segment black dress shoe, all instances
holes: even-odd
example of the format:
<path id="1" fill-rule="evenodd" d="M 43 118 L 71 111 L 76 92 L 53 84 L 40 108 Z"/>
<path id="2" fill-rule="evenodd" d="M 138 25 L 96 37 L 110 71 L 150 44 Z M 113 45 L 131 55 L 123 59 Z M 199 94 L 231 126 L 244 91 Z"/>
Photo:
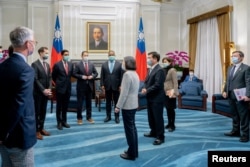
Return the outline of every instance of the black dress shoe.
<path id="1" fill-rule="evenodd" d="M 169 132 L 173 132 L 175 129 L 175 127 L 169 127 L 168 130 Z"/>
<path id="2" fill-rule="evenodd" d="M 156 135 L 154 135 L 151 133 L 144 133 L 144 136 L 147 137 L 156 137 Z"/>
<path id="3" fill-rule="evenodd" d="M 66 128 L 70 128 L 70 125 L 66 123 L 62 123 L 62 126 Z"/>
<path id="4" fill-rule="evenodd" d="M 120 122 L 119 117 L 116 117 L 115 120 L 115 121 L 118 125 Z"/>
<path id="5" fill-rule="evenodd" d="M 58 123 L 57 126 L 58 130 L 63 130 L 62 124 L 60 123 Z"/>
<path id="6" fill-rule="evenodd" d="M 240 132 L 234 131 L 230 131 L 232 132 L 224 133 L 225 136 L 237 137 L 240 137 Z"/>
<path id="7" fill-rule="evenodd" d="M 124 152 L 125 154 L 129 154 L 128 153 L 125 149 Z M 136 158 L 138 158 L 138 155 L 136 155 Z"/>
<path id="8" fill-rule="evenodd" d="M 106 117 L 104 120 L 104 122 L 109 122 L 111 119 L 111 117 Z"/>
<path id="9" fill-rule="evenodd" d="M 162 145 L 160 144 L 164 143 L 164 139 L 156 139 L 153 143 L 153 145 Z"/>
<path id="10" fill-rule="evenodd" d="M 127 160 L 135 160 L 135 157 L 132 157 L 125 153 L 121 154 L 120 153 L 120 157 Z"/>
<path id="11" fill-rule="evenodd" d="M 245 137 L 241 137 L 239 141 L 242 142 L 248 142 L 249 140 L 249 138 Z"/>
<path id="12" fill-rule="evenodd" d="M 165 129 L 169 129 L 170 127 L 170 125 L 168 123 L 165 127 Z"/>

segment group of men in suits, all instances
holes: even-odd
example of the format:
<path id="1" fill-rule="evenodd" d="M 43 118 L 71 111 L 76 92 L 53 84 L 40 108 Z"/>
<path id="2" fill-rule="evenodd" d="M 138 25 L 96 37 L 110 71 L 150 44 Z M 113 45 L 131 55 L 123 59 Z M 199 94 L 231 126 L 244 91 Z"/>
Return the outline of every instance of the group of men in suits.
<path id="1" fill-rule="evenodd" d="M 69 50 L 61 50 L 62 59 L 55 64 L 51 73 L 49 64 L 45 61 L 48 59 L 48 47 L 41 47 L 38 51 L 40 58 L 32 64 L 32 67 L 27 64 L 27 57 L 33 54 L 36 44 L 33 31 L 26 27 L 18 27 L 9 33 L 10 39 L 13 49 L 13 53 L 4 62 L 0 64 L 0 104 L 1 108 L 0 117 L 0 151 L 2 159 L 2 166 L 34 166 L 34 158 L 33 147 L 36 143 L 36 139 L 42 139 L 42 135 L 51 135 L 44 128 L 44 123 L 46 115 L 46 108 L 48 99 L 51 95 L 51 77 L 56 85 L 56 90 L 57 108 L 56 106 L 57 127 L 60 131 L 64 127 L 69 128 L 70 126 L 67 122 L 67 109 L 71 92 L 71 76 L 77 77 L 77 94 L 78 104 L 77 121 L 81 125 L 82 115 L 82 103 L 84 98 L 86 99 L 87 119 L 90 123 L 94 123 L 91 114 L 91 94 L 93 90 L 93 85 L 94 79 L 98 74 L 93 64 L 88 61 L 88 52 L 82 52 L 82 60 L 74 67 L 69 61 Z M 244 57 L 244 53 L 240 51 L 235 51 L 232 55 L 233 66 L 228 69 L 228 73 L 226 85 L 223 92 L 223 97 L 228 97 L 233 116 L 232 120 L 233 128 L 229 133 L 225 133 L 226 136 L 236 136 L 240 137 L 240 142 L 249 142 L 249 122 L 248 101 L 250 101 L 250 67 L 242 63 Z M 163 113 L 164 87 L 165 73 L 159 64 L 160 56 L 157 52 L 149 52 L 147 63 L 151 67 L 145 81 L 145 85 L 141 92 L 147 96 L 148 117 L 150 132 L 143 135 L 146 137 L 152 137 L 156 138 L 153 144 L 159 145 L 165 142 Z M 106 95 L 106 117 L 104 122 L 111 121 L 112 100 L 115 107 L 118 100 L 122 77 L 123 72 L 121 63 L 115 60 L 115 51 L 109 51 L 108 60 L 101 66 L 101 86 Z M 233 89 L 246 88 L 245 96 L 241 96 L 242 101 L 237 101 Z M 119 115 L 115 112 L 115 122 L 119 124 Z"/>
<path id="2" fill-rule="evenodd" d="M 43 140 L 43 135 L 48 136 L 51 134 L 44 129 L 44 125 L 46 114 L 46 110 L 48 98 L 51 98 L 52 93 L 51 90 L 51 77 L 56 86 L 56 95 L 55 93 L 57 103 L 56 108 L 57 128 L 62 131 L 63 127 L 70 128 L 70 126 L 67 122 L 67 110 L 70 97 L 71 93 L 71 77 L 75 77 L 77 80 L 77 124 L 83 124 L 82 118 L 83 104 L 85 101 L 86 111 L 86 118 L 89 123 L 94 123 L 94 120 L 92 118 L 92 110 L 91 103 L 93 90 L 94 81 L 98 74 L 96 69 L 93 63 L 88 60 L 88 51 L 83 51 L 81 55 L 82 60 L 73 67 L 72 63 L 68 61 L 69 59 L 69 50 L 62 50 L 61 54 L 63 58 L 53 66 L 52 73 L 49 66 L 50 65 L 46 61 L 48 58 L 48 47 L 41 47 L 38 51 L 40 58 L 31 64 L 35 71 L 34 94 L 37 128 L 37 139 Z M 115 60 L 115 51 L 109 51 L 108 56 L 109 60 L 105 62 L 102 66 L 101 71 L 101 86 L 106 96 L 106 111 L 107 115 L 104 122 L 107 122 L 111 120 L 112 101 L 116 104 L 118 100 L 122 76 L 123 72 L 121 68 L 121 63 Z M 115 122 L 118 123 L 120 122 L 119 117 L 119 113 L 115 113 Z"/>

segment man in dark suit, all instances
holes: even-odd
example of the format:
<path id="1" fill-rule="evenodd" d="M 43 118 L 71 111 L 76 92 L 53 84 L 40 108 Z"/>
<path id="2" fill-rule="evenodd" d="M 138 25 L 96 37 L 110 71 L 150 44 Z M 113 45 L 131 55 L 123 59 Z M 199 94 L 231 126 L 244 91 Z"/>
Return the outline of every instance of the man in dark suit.
<path id="1" fill-rule="evenodd" d="M 73 66 L 71 62 L 69 62 L 69 51 L 67 50 L 62 50 L 61 53 L 63 59 L 57 62 L 54 66 L 52 72 L 52 78 L 55 84 L 56 90 L 56 100 L 57 104 L 56 108 L 57 126 L 58 129 L 62 131 L 63 127 L 70 128 L 70 126 L 67 122 L 67 113 L 68 105 L 71 93 L 71 78 L 73 71 Z"/>
<path id="2" fill-rule="evenodd" d="M 115 60 L 115 52 L 111 50 L 108 53 L 109 60 L 103 63 L 102 67 L 101 68 L 101 73 L 100 84 L 102 88 L 105 92 L 106 100 L 106 117 L 103 122 L 107 122 L 111 120 L 112 100 L 114 103 L 114 107 L 115 107 L 119 97 L 121 83 L 123 71 L 122 70 L 121 63 Z M 115 122 L 118 123 L 120 122 L 119 117 L 119 113 L 115 113 Z"/>
<path id="3" fill-rule="evenodd" d="M 155 145 L 159 145 L 163 143 L 164 143 L 165 138 L 164 133 L 164 129 L 163 110 L 165 94 L 164 89 L 165 73 L 163 69 L 161 68 L 159 64 L 160 56 L 157 52 L 152 52 L 148 53 L 148 58 L 147 62 L 150 67 L 151 65 L 151 67 L 147 76 L 145 80 L 145 85 L 141 93 L 146 94 L 147 100 L 147 104 L 148 116 L 149 126 L 151 130 L 149 133 L 145 133 L 144 136 L 147 137 L 154 137 L 157 139 L 152 143 Z"/>
<path id="4" fill-rule="evenodd" d="M 108 43 L 103 40 L 103 36 L 104 34 L 103 29 L 99 26 L 97 26 L 93 28 L 93 37 L 94 41 L 90 42 L 89 45 L 89 49 L 92 50 L 108 50 Z"/>
<path id="5" fill-rule="evenodd" d="M 227 136 L 236 136 L 240 137 L 240 142 L 248 142 L 249 140 L 249 120 L 248 101 L 250 97 L 250 67 L 242 63 L 242 62 L 244 58 L 244 53 L 240 51 L 234 51 L 232 54 L 232 61 L 233 65 L 232 66 L 228 68 L 227 76 L 227 80 L 224 88 L 223 95 L 224 98 L 228 97 L 230 106 L 230 109 L 233 114 L 232 121 L 233 128 L 232 128 L 231 132 L 227 133 L 224 134 Z M 242 88 L 246 88 L 246 92 L 245 96 L 243 96 L 241 101 L 237 101 L 236 97 L 233 90 L 235 89 L 239 89 Z"/>
<path id="6" fill-rule="evenodd" d="M 77 101 L 78 105 L 77 110 L 77 120 L 78 124 L 82 124 L 82 110 L 83 102 L 85 99 L 86 109 L 86 118 L 89 123 L 94 123 L 94 121 L 92 118 L 92 109 L 91 104 L 94 81 L 94 80 L 98 75 L 98 74 L 94 65 L 89 61 L 88 60 L 88 53 L 87 51 L 83 51 L 81 57 L 82 57 L 82 61 L 79 62 L 75 67 L 73 74 L 77 79 Z"/>
<path id="7" fill-rule="evenodd" d="M 38 51 L 39 57 L 40 55 L 39 59 L 32 63 L 31 67 L 32 66 L 35 72 L 34 93 L 35 108 L 36 116 L 36 126 L 37 134 L 36 132 L 37 139 L 41 140 L 43 139 L 43 135 L 46 136 L 50 136 L 50 133 L 45 130 L 44 128 L 44 124 L 46 116 L 47 105 L 48 99 L 51 95 L 52 94 L 51 89 L 51 73 L 49 64 L 45 61 L 48 59 L 49 51 L 47 47 L 40 47 Z"/>
<path id="8" fill-rule="evenodd" d="M 34 103 L 33 98 L 34 72 L 33 68 L 28 65 L 26 61 L 28 56 L 32 54 L 35 48 L 36 42 L 34 38 L 33 32 L 31 29 L 24 27 L 18 27 L 11 31 L 9 36 L 12 45 L 14 49 L 14 53 L 0 65 L 0 104 L 1 108 L 0 115 L 0 153 L 2 158 L 2 162 L 1 166 L 34 166 L 34 158 L 33 147 L 36 142 L 36 125 Z"/>

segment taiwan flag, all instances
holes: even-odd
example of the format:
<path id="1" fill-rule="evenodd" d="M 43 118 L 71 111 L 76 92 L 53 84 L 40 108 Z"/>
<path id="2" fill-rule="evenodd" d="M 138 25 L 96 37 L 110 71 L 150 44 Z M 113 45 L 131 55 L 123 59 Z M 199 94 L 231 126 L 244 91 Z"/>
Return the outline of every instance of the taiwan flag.
<path id="1" fill-rule="evenodd" d="M 144 81 L 146 77 L 147 73 L 147 67 L 145 47 L 145 40 L 144 36 L 143 25 L 142 18 L 140 18 L 140 21 L 138 35 L 137 43 L 136 56 L 136 62 L 137 70 L 136 70 L 139 76 L 140 81 Z"/>
<path id="2" fill-rule="evenodd" d="M 62 49 L 63 51 L 62 39 L 60 26 L 59 19 L 58 15 L 57 14 L 56 20 L 54 33 L 53 44 L 51 56 L 51 68 L 53 68 L 53 65 L 57 62 L 62 59 L 61 54 Z"/>

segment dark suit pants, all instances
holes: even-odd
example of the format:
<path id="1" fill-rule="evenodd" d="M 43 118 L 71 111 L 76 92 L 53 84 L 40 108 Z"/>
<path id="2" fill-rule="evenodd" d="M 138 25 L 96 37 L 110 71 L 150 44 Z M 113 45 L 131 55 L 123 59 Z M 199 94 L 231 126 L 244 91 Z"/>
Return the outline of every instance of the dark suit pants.
<path id="1" fill-rule="evenodd" d="M 86 107 L 86 118 L 87 120 L 91 118 L 92 116 L 91 111 L 92 113 L 91 99 L 92 101 L 92 92 L 89 88 L 89 90 L 77 90 L 77 119 L 82 119 L 83 102 L 85 101 Z"/>
<path id="2" fill-rule="evenodd" d="M 138 157 L 138 138 L 137 131 L 135 123 L 135 114 L 137 109 L 127 110 L 122 109 L 122 113 L 124 126 L 125 133 L 127 141 L 128 146 L 129 146 L 127 151 L 129 156 L 134 157 Z"/>
<path id="3" fill-rule="evenodd" d="M 230 106 L 231 111 L 233 114 L 232 121 L 233 127 L 232 131 L 236 131 L 240 132 L 241 129 L 241 136 L 249 138 L 249 115 L 248 106 L 248 102 L 240 101 L 235 100 L 237 99 L 233 99 L 229 98 L 229 103 L 231 107 Z"/>
<path id="4" fill-rule="evenodd" d="M 147 104 L 148 116 L 149 126 L 151 130 L 151 134 L 156 136 L 159 139 L 163 140 L 165 138 L 164 133 L 164 128 L 163 111 L 163 106 L 164 106 L 163 102 L 153 102 L 149 100 L 148 100 Z"/>
<path id="5" fill-rule="evenodd" d="M 106 102 L 106 111 L 107 117 L 110 117 L 111 119 L 112 102 L 113 100 L 114 104 L 114 108 L 115 107 L 118 101 L 119 95 L 119 91 L 117 90 L 105 90 Z M 119 113 L 115 113 L 115 117 L 119 117 Z"/>
<path id="6" fill-rule="evenodd" d="M 57 122 L 60 123 L 66 123 L 67 121 L 67 113 L 68 105 L 70 97 L 70 93 L 66 93 L 64 94 L 57 92 L 56 93 L 56 99 L 57 103 L 56 110 L 56 114 Z"/>
<path id="7" fill-rule="evenodd" d="M 35 94 L 34 97 L 35 110 L 36 120 L 36 128 L 37 132 L 43 130 L 44 128 L 44 124 L 46 116 L 46 112 L 47 106 L 48 98 L 42 94 Z"/>

